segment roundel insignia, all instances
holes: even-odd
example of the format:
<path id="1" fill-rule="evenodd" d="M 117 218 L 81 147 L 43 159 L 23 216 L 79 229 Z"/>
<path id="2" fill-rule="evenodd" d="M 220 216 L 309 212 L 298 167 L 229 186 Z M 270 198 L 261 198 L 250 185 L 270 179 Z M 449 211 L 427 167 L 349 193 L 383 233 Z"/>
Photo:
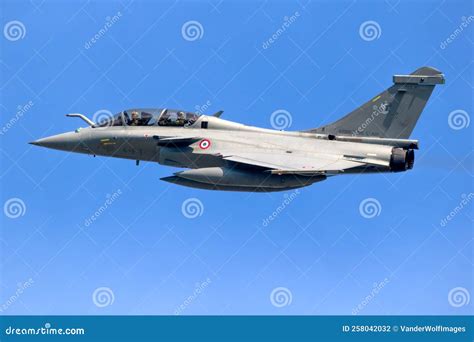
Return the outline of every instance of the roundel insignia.
<path id="1" fill-rule="evenodd" d="M 200 148 L 204 150 L 209 148 L 211 144 L 211 143 L 208 139 L 204 139 L 200 141 L 199 146 Z"/>

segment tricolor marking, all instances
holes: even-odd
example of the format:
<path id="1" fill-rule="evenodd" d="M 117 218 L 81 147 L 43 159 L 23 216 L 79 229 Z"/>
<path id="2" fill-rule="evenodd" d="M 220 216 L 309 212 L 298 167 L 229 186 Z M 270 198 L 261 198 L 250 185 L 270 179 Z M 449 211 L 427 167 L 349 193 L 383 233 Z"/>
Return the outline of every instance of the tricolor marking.
<path id="1" fill-rule="evenodd" d="M 199 148 L 204 150 L 208 149 L 211 145 L 211 144 L 210 140 L 206 139 L 202 139 L 204 140 L 201 140 L 199 144 Z"/>

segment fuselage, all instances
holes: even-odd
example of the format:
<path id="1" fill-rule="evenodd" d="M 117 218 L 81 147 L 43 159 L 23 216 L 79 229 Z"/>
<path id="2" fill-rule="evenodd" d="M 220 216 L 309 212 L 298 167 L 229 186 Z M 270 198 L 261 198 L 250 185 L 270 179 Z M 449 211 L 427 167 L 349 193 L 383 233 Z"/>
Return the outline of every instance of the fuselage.
<path id="1" fill-rule="evenodd" d="M 124 124 L 96 125 L 38 140 L 32 144 L 61 150 L 92 155 L 153 162 L 174 167 L 200 170 L 196 172 L 182 172 L 180 177 L 168 177 L 164 180 L 190 186 L 206 188 L 211 187 L 225 190 L 262 191 L 276 191 L 306 186 L 332 175 L 328 173 L 318 173 L 309 177 L 301 173 L 313 170 L 315 160 L 337 161 L 341 160 L 358 162 L 355 167 L 348 168 L 344 173 L 368 173 L 393 171 L 393 158 L 394 144 L 380 139 L 359 141 L 346 137 L 337 138 L 322 134 L 294 131 L 281 131 L 244 125 L 212 116 L 202 115 L 194 118 L 191 125 L 128 125 Z M 272 160 L 271 168 L 285 169 L 282 159 L 289 160 L 301 172 L 290 175 L 268 173 L 265 169 L 268 165 L 260 160 Z M 229 161 L 235 155 L 244 157 L 244 163 L 236 165 Z M 184 139 L 189 143 L 179 144 Z M 165 142 L 171 139 L 170 143 Z"/>
<path id="2" fill-rule="evenodd" d="M 292 154 L 294 158 L 327 155 L 338 155 L 366 157 L 377 157 L 383 161 L 390 161 L 392 146 L 373 144 L 328 140 L 326 136 L 311 133 L 274 130 L 243 125 L 212 117 L 202 116 L 200 120 L 208 122 L 208 128 L 180 127 L 129 127 L 125 126 L 101 127 L 89 127 L 51 137 L 38 143 L 50 147 L 62 150 L 100 156 L 105 156 L 135 160 L 157 162 L 164 165 L 186 168 L 198 168 L 216 166 L 223 166 L 224 161 L 217 156 L 224 154 L 226 150 L 232 150 L 237 147 L 247 151 L 264 151 L 268 153 L 284 151 Z M 207 149 L 206 154 L 195 153 L 194 149 L 159 146 L 156 141 L 156 137 L 202 137 L 210 141 L 210 145 Z M 364 172 L 382 171 L 383 168 L 370 168 L 364 167 Z M 49 145 L 47 139 L 56 140 Z"/>

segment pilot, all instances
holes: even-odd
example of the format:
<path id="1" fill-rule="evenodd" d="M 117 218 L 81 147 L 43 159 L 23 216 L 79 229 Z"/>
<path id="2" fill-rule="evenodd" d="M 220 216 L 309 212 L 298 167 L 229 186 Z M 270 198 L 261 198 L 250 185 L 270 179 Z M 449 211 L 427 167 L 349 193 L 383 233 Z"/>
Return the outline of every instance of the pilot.
<path id="1" fill-rule="evenodd" d="M 185 120 L 185 113 L 181 111 L 179 112 L 178 112 L 177 116 L 176 125 L 179 126 L 184 126 L 186 118 Z"/>
<path id="2" fill-rule="evenodd" d="M 132 111 L 131 115 L 131 119 L 129 125 L 132 126 L 138 126 L 139 124 L 139 115 L 138 111 Z"/>

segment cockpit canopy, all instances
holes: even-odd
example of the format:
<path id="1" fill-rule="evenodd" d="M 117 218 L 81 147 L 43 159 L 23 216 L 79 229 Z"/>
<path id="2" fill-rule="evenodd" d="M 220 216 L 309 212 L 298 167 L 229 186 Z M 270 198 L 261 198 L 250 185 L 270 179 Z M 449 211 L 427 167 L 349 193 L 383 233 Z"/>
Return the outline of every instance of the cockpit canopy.
<path id="1" fill-rule="evenodd" d="M 97 123 L 97 127 L 124 126 L 169 126 L 180 127 L 191 126 L 199 119 L 199 114 L 170 109 L 131 109 L 119 113 L 110 118 L 106 118 Z"/>

